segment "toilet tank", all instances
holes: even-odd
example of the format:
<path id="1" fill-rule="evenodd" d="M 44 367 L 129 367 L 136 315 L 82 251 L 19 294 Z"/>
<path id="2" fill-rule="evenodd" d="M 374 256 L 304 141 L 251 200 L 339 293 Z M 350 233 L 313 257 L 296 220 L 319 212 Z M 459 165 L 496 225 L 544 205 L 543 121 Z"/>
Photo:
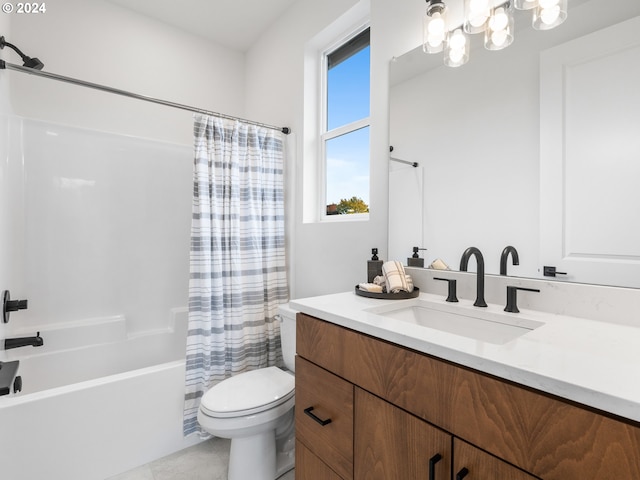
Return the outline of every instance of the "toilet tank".
<path id="1" fill-rule="evenodd" d="M 287 369 L 291 371 L 295 371 L 296 334 L 296 311 L 290 308 L 288 304 L 283 304 L 278 307 L 278 314 L 281 320 L 280 328 L 281 336 L 282 351 L 284 363 Z"/>

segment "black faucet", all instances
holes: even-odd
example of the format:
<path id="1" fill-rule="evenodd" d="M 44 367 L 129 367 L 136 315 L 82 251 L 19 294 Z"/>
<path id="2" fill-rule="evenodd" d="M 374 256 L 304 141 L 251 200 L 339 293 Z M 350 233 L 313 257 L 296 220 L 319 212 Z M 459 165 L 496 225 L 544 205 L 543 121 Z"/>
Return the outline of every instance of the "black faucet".
<path id="1" fill-rule="evenodd" d="M 469 247 L 464 252 L 461 258 L 460 265 L 460 271 L 467 271 L 469 258 L 473 255 L 476 257 L 477 269 L 477 296 L 473 306 L 482 307 L 487 307 L 484 297 L 484 259 L 482 254 L 478 248 L 474 247 Z"/>
<path id="2" fill-rule="evenodd" d="M 500 275 L 507 275 L 507 262 L 509 254 L 513 255 L 512 256 L 512 261 L 513 265 L 519 265 L 519 258 L 517 250 L 512 246 L 508 246 L 504 248 L 504 249 L 501 255 L 500 264 Z"/>
<path id="3" fill-rule="evenodd" d="M 36 347 L 43 346 L 44 343 L 42 337 L 41 338 L 38 331 L 35 337 L 27 337 L 7 338 L 5 339 L 4 346 L 5 350 L 22 347 L 32 345 L 30 346 Z"/>

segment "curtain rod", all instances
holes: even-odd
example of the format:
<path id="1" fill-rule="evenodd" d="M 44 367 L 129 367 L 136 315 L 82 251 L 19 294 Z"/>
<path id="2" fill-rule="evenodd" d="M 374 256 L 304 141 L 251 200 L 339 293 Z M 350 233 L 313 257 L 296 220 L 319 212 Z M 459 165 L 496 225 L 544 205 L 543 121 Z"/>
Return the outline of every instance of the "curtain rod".
<path id="1" fill-rule="evenodd" d="M 398 162 L 410 165 L 414 167 L 415 168 L 419 166 L 418 162 L 414 162 L 401 159 L 393 157 L 388 157 L 393 161 Z"/>
<path id="2" fill-rule="evenodd" d="M 198 113 L 206 114 L 232 120 L 239 120 L 250 124 L 280 131 L 285 134 L 289 134 L 292 131 L 287 127 L 280 127 L 257 122 L 194 107 L 138 94 L 106 86 L 77 79 L 30 68 L 13 64 L 0 60 L 0 69 L 7 69 L 51 79 L 95 89 L 123 96 L 141 100 L 162 105 Z"/>

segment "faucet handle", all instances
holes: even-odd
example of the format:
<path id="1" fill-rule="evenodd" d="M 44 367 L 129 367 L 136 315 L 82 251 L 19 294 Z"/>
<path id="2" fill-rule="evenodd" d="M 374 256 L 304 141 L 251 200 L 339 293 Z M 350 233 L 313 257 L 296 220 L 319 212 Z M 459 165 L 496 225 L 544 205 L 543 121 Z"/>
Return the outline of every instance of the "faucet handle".
<path id="1" fill-rule="evenodd" d="M 9 313 L 14 312 L 19 310 L 23 310 L 28 308 L 28 300 L 11 300 L 9 290 L 4 290 L 2 296 L 2 317 L 3 323 L 9 323 Z"/>
<path id="2" fill-rule="evenodd" d="M 449 302 L 458 302 L 457 295 L 457 286 L 456 279 L 450 279 L 437 277 L 433 277 L 434 280 L 444 281 L 448 282 L 448 295 L 446 301 Z"/>
<path id="3" fill-rule="evenodd" d="M 523 291 L 540 292 L 540 290 L 536 289 L 521 287 L 511 286 L 507 286 L 507 303 L 503 311 L 514 313 L 518 313 L 519 311 L 517 304 L 517 291 L 519 290 Z"/>

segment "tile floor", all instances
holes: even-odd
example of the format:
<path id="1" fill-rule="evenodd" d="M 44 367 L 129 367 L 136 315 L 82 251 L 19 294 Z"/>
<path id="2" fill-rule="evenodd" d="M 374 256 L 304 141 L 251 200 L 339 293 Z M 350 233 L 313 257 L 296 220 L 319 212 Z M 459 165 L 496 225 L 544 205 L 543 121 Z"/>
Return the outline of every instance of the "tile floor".
<path id="1" fill-rule="evenodd" d="M 229 452 L 229 439 L 214 438 L 209 440 L 119 475 L 110 478 L 107 480 L 227 480 L 227 468 Z M 294 471 L 290 471 L 277 480 L 295 480 Z"/>

